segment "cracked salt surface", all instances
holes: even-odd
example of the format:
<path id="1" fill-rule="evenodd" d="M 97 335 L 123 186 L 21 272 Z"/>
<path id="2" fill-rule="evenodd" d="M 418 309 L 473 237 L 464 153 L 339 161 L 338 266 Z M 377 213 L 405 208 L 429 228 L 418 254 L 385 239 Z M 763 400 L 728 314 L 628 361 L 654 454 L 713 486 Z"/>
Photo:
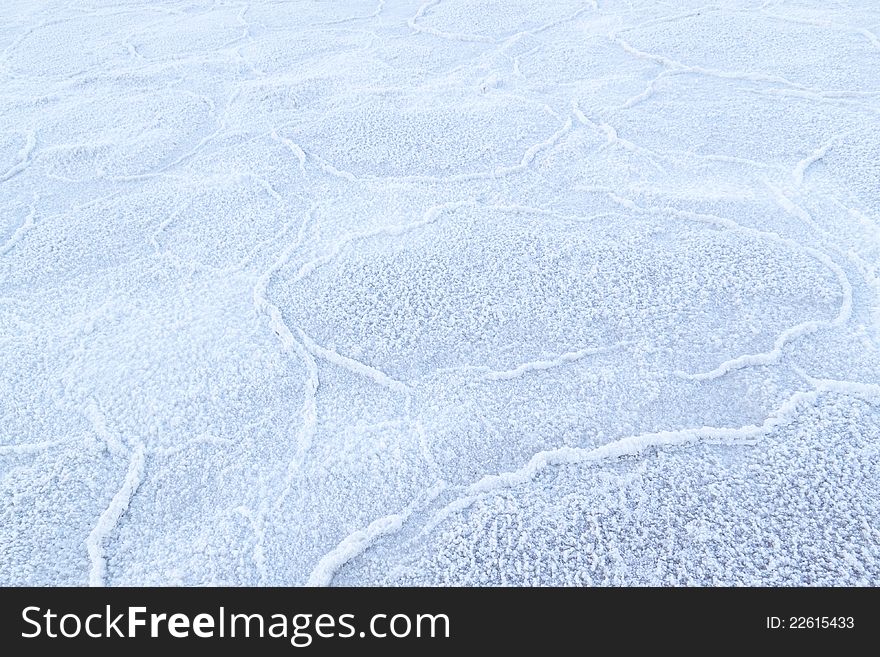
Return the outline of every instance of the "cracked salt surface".
<path id="1" fill-rule="evenodd" d="M 0 584 L 516 584 L 880 584 L 880 169 L 880 10 L 873 1 L 703 2 L 386 0 L 347 2 L 14 2 L 0 9 Z"/>

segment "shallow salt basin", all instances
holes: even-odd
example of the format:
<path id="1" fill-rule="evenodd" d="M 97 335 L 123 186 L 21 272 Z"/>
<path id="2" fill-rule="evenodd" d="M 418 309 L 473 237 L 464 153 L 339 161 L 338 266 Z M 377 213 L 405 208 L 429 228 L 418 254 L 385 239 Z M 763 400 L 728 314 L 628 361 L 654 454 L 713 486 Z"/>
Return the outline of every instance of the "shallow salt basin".
<path id="1" fill-rule="evenodd" d="M 867 0 L 831 8 L 820 2 L 623 2 L 416 1 L 207 3 L 95 0 L 81 5 L 17 0 L 0 7 L 0 558 L 0 584 L 237 585 L 836 585 L 880 582 L 877 447 L 880 442 L 880 239 L 876 149 L 880 125 L 880 10 Z"/>

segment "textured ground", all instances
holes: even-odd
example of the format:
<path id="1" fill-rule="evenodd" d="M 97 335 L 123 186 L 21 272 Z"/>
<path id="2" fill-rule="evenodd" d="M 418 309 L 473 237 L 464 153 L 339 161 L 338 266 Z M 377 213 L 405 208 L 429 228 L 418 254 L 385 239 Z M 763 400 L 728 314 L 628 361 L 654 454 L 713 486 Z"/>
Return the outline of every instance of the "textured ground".
<path id="1" fill-rule="evenodd" d="M 254 2 L 91 0 L 73 2 L 10 0 L 0 9 L 0 584 L 880 584 L 880 6 L 873 0 L 570 1 L 369 0 Z"/>

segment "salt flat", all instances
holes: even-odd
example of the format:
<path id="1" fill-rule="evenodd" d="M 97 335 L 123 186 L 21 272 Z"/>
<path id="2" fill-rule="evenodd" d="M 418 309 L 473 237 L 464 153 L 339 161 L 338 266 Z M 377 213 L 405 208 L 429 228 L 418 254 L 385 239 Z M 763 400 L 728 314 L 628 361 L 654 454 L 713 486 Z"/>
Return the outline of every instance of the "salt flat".
<path id="1" fill-rule="evenodd" d="M 11 0 L 0 12 L 0 585 L 411 584 L 880 585 L 880 7 L 872 0 L 720 0 L 559 0 L 381 0 L 254 2 L 91 0 L 72 2 Z"/>

